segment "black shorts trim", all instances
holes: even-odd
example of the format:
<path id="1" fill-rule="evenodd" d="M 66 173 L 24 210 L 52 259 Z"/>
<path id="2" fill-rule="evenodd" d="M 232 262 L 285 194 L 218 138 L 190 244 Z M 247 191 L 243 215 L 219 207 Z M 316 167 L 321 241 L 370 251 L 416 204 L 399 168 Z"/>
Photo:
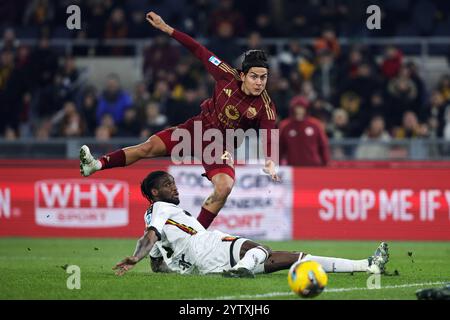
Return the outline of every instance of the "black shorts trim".
<path id="1" fill-rule="evenodd" d="M 235 266 L 237 262 L 235 260 L 233 256 L 233 249 L 235 244 L 238 239 L 240 239 L 239 237 L 235 237 L 237 238 L 233 240 L 230 245 L 230 263 L 231 267 L 234 267 Z"/>

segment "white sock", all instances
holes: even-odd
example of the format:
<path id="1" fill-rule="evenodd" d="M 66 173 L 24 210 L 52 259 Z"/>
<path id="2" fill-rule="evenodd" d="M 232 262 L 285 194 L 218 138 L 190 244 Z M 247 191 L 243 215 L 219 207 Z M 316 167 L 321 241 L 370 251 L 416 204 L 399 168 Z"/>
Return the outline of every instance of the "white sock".
<path id="1" fill-rule="evenodd" d="M 260 269 L 259 265 L 261 264 L 263 265 L 266 260 L 268 256 L 267 251 L 260 247 L 256 247 L 247 251 L 242 259 L 238 261 L 236 265 L 232 268 L 235 269 L 242 268 L 242 267 L 252 271 L 255 271 L 255 269 Z"/>
<path id="2" fill-rule="evenodd" d="M 265 273 L 265 269 L 264 264 L 265 266 L 265 260 L 264 262 L 257 264 L 253 270 L 254 274 L 260 274 Z"/>
<path id="3" fill-rule="evenodd" d="M 321 264 L 325 272 L 361 272 L 366 271 L 369 265 L 368 259 L 358 260 L 352 260 L 339 258 L 329 257 L 313 256 L 309 254 L 300 261 L 308 261 L 312 260 L 317 262 Z"/>

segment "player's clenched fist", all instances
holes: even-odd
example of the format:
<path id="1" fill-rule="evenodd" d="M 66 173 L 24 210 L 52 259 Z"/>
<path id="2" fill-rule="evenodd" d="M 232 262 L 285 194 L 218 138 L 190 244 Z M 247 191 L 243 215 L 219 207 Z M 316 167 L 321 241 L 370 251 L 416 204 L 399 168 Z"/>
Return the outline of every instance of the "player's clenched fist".
<path id="1" fill-rule="evenodd" d="M 146 18 L 149 23 L 154 27 L 162 31 L 171 35 L 173 31 L 173 28 L 166 24 L 162 18 L 158 15 L 152 11 L 148 13 L 147 12 Z"/>

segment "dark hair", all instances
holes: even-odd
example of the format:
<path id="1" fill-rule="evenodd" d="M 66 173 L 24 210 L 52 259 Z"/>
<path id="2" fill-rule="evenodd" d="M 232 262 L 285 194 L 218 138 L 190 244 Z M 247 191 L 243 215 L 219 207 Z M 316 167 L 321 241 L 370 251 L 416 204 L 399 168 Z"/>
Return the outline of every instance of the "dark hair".
<path id="1" fill-rule="evenodd" d="M 245 52 L 241 70 L 245 74 L 247 74 L 251 67 L 261 67 L 269 69 L 269 66 L 266 54 L 263 50 L 250 50 L 246 52 Z"/>
<path id="2" fill-rule="evenodd" d="M 168 174 L 167 172 L 163 171 L 154 171 L 149 174 L 141 183 L 141 192 L 144 197 L 151 202 L 153 201 L 152 192 L 151 194 L 151 189 L 158 188 L 158 183 L 161 177 L 162 177 Z"/>

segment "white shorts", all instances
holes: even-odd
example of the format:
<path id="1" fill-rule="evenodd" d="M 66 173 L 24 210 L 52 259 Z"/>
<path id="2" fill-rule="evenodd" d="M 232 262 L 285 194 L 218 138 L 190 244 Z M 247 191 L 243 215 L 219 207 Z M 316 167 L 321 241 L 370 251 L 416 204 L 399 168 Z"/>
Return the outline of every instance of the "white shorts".
<path id="1" fill-rule="evenodd" d="M 199 233 L 191 237 L 191 238 L 185 252 L 185 259 L 191 261 L 193 266 L 189 273 L 198 273 L 202 274 L 215 273 L 220 273 L 233 267 L 240 259 L 240 252 L 242 244 L 249 239 L 233 236 L 216 230 Z"/>

